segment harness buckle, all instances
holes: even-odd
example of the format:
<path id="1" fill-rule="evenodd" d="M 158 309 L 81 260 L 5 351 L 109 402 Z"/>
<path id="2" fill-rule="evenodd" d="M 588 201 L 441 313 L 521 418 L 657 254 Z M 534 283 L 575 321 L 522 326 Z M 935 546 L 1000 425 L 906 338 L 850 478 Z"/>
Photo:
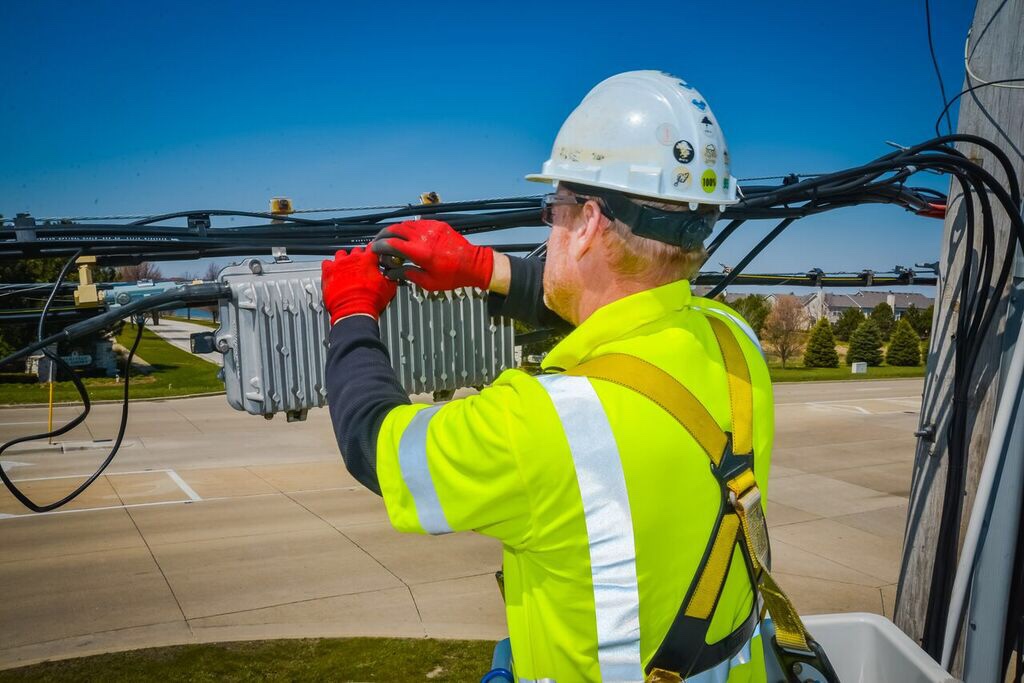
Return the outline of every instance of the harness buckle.
<path id="1" fill-rule="evenodd" d="M 812 639 L 808 640 L 808 651 L 796 650 L 780 645 L 776 637 L 772 635 L 771 644 L 787 681 L 791 683 L 838 683 L 838 677 L 826 654 L 818 642 Z"/>
<path id="2" fill-rule="evenodd" d="M 727 485 L 729 490 L 729 501 L 739 518 L 746 542 L 755 571 L 763 567 L 767 567 L 770 552 L 767 528 L 761 501 L 761 495 L 756 483 L 752 470 L 747 469 L 738 476 L 730 480 Z"/>
<path id="3" fill-rule="evenodd" d="M 647 675 L 643 683 L 680 683 L 684 680 L 680 674 L 659 668 L 653 668 Z"/>

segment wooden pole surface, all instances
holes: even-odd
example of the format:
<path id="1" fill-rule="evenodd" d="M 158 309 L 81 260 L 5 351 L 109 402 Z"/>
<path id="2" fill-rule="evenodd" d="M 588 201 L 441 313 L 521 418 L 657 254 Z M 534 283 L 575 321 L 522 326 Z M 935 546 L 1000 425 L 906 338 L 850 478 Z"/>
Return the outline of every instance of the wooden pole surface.
<path id="1" fill-rule="evenodd" d="M 947 467 L 947 436 L 951 406 L 955 336 L 960 303 L 958 294 L 966 249 L 980 249 L 981 231 L 978 224 L 974 245 L 964 244 L 964 208 L 959 184 L 952 182 L 942 241 L 941 272 L 920 421 L 922 432 L 933 432 L 934 438 L 920 437 L 917 447 L 894 622 L 913 639 L 921 641 L 927 613 Z M 1024 0 L 978 0 L 971 30 L 968 52 L 971 70 L 978 78 L 966 75 L 963 87 L 949 92 L 949 96 L 985 81 L 1024 77 Z M 969 392 L 967 441 L 969 448 L 959 542 L 961 543 L 991 431 L 999 385 L 1002 333 L 1006 322 L 1008 290 L 990 293 L 1001 298 L 999 309 L 978 358 Z M 1019 177 L 1024 175 L 1024 89 L 984 86 L 964 95 L 959 102 L 958 132 L 981 136 L 995 142 L 1009 155 Z M 1002 181 L 1006 178 L 995 158 L 974 145 L 957 144 L 958 149 Z M 999 271 L 1011 227 L 1007 216 L 997 207 L 994 223 L 997 248 L 995 271 Z"/>

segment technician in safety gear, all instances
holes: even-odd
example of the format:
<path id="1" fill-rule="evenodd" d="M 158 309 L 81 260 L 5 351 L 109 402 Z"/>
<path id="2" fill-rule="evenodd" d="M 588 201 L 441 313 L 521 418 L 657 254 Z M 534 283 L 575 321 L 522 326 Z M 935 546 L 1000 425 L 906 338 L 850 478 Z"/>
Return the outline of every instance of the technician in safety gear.
<path id="1" fill-rule="evenodd" d="M 401 531 L 436 534 L 472 530 L 502 541 L 505 596 L 515 675 L 519 681 L 763 680 L 765 675 L 753 578 L 766 562 L 763 511 L 773 433 L 772 384 L 755 335 L 739 316 L 723 304 L 692 296 L 689 281 L 705 258 L 703 245 L 723 207 L 738 201 L 725 140 L 707 101 L 686 82 L 661 72 L 637 71 L 613 76 L 595 87 L 563 124 L 542 172 L 527 179 L 555 184 L 556 191 L 543 199 L 543 220 L 551 226 L 546 260 L 513 258 L 470 243 L 443 222 L 424 220 L 391 225 L 369 250 L 357 248 L 323 263 L 323 296 L 333 324 L 327 364 L 327 389 L 333 423 L 347 467 L 359 481 L 383 497 L 391 523 Z M 437 405 L 411 404 L 393 371 L 376 321 L 397 290 L 393 278 L 407 279 L 431 291 L 473 286 L 491 290 L 492 314 L 574 329 L 544 358 L 540 377 L 510 369 L 477 395 Z M 405 263 L 382 275 L 377 254 L 402 257 Z"/>

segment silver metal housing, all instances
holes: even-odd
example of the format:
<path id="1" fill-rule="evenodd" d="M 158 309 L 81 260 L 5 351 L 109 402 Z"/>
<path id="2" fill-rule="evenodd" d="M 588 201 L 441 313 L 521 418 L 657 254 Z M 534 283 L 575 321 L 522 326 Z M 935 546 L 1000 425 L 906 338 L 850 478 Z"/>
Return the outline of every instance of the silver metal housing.
<path id="1" fill-rule="evenodd" d="M 319 262 L 267 262 L 251 259 L 222 269 L 218 280 L 230 286 L 232 298 L 220 301 L 220 327 L 215 335 L 216 348 L 224 354 L 223 379 L 229 404 L 236 409 L 267 417 L 285 411 L 290 419 L 303 419 L 307 409 L 326 405 L 325 364 L 330 325 L 322 300 Z M 403 285 L 381 318 L 381 334 L 401 384 L 409 394 L 453 391 L 459 388 L 490 384 L 503 370 L 514 367 L 514 331 L 510 320 L 488 316 L 485 293 L 474 288 L 432 294 L 412 285 Z"/>

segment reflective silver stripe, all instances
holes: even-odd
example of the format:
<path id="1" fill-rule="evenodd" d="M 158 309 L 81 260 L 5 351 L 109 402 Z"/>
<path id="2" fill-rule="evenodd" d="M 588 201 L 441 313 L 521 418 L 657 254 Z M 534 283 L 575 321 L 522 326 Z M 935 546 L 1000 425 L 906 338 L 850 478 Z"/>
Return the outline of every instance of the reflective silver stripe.
<path id="1" fill-rule="evenodd" d="M 728 319 L 735 323 L 754 344 L 764 356 L 764 353 L 760 342 L 752 328 L 744 321 L 740 318 L 722 310 L 709 308 L 700 308 L 702 312 L 714 314 Z"/>
<path id="2" fill-rule="evenodd" d="M 398 457 L 402 477 L 413 498 L 419 521 L 424 530 L 431 534 L 443 534 L 452 532 L 440 503 L 427 463 L 426 442 L 427 432 L 430 420 L 443 405 L 435 405 L 418 412 L 404 431 L 399 442 Z"/>
<path id="3" fill-rule="evenodd" d="M 614 436 L 599 398 L 587 378 L 560 375 L 538 378 L 552 400 L 570 447 L 582 500 L 588 537 L 597 626 L 599 668 L 603 681 L 640 681 L 644 680 L 640 652 L 639 603 L 634 541 L 629 502 L 621 462 Z"/>
<path id="4" fill-rule="evenodd" d="M 519 679 L 519 683 L 557 683 L 555 679 L 551 678 L 532 679 L 522 678 Z"/>
<path id="5" fill-rule="evenodd" d="M 727 683 L 731 669 L 751 661 L 751 654 L 752 642 L 760 633 L 760 624 L 755 629 L 751 637 L 734 657 L 729 660 L 722 662 L 713 668 L 692 676 L 685 678 L 686 683 Z"/>

